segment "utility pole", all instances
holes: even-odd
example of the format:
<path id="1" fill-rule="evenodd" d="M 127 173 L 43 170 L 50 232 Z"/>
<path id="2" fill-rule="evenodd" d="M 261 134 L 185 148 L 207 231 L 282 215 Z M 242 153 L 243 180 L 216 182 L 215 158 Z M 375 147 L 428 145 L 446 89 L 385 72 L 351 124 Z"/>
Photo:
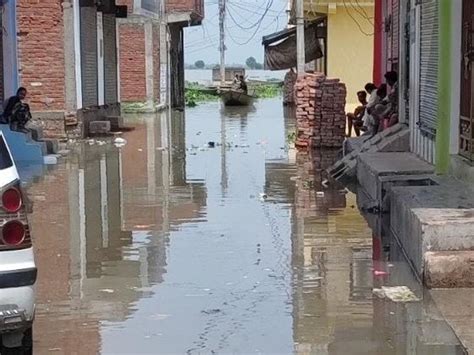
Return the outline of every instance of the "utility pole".
<path id="1" fill-rule="evenodd" d="M 221 87 L 225 86 L 225 53 L 226 49 L 225 44 L 225 23 L 226 7 L 225 0 L 219 0 L 219 17 L 220 39 L 220 69 Z"/>
<path id="2" fill-rule="evenodd" d="M 296 0 L 296 16 L 297 38 L 297 72 L 299 76 L 304 75 L 305 71 L 305 65 L 306 61 L 305 54 L 305 34 L 304 11 L 304 0 Z"/>

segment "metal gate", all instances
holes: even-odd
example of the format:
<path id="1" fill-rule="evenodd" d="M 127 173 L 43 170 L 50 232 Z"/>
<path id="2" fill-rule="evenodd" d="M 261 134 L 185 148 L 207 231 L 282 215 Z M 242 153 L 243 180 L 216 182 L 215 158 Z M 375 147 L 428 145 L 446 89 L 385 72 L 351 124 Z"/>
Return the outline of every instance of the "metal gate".
<path id="1" fill-rule="evenodd" d="M 438 103 L 438 71 L 439 49 L 439 32 L 438 13 L 439 9 L 438 0 L 423 0 L 421 4 L 421 26 L 420 49 L 420 95 L 419 122 L 420 130 L 430 138 L 434 139 L 436 132 L 437 113 Z"/>
<path id="2" fill-rule="evenodd" d="M 117 80 L 117 57 L 116 34 L 116 19 L 114 14 L 104 14 L 103 18 L 104 24 L 104 54 L 105 70 L 104 74 L 105 82 L 105 103 L 109 104 L 118 103 Z"/>
<path id="3" fill-rule="evenodd" d="M 94 6 L 87 6 L 85 7 L 81 7 L 80 16 L 81 51 L 82 77 L 82 84 L 83 106 L 84 107 L 98 106 L 98 58 L 97 29 L 97 8 Z"/>
<path id="4" fill-rule="evenodd" d="M 386 63 L 385 70 L 388 71 L 398 71 L 399 63 L 399 57 L 400 45 L 399 40 L 400 38 L 399 33 L 400 15 L 400 11 L 399 0 L 385 0 L 385 14 L 384 18 L 385 36 Z"/>
<path id="5" fill-rule="evenodd" d="M 473 131 L 474 122 L 473 107 L 474 101 L 472 96 L 474 92 L 473 88 L 474 82 L 473 64 L 474 58 L 474 3 L 470 0 L 463 0 L 462 43 L 462 57 L 460 81 L 461 89 L 460 112 L 460 147 L 459 151 L 461 155 L 472 161 L 474 160 L 474 129 Z"/>

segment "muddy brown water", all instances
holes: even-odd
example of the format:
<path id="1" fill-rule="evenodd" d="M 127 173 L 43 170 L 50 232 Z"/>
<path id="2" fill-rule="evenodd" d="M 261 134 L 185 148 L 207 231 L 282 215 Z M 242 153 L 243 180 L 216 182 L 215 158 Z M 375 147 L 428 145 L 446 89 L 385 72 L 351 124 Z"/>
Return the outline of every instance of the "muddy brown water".
<path id="1" fill-rule="evenodd" d="M 294 119 L 282 107 L 279 99 L 259 101 L 254 109 L 223 109 L 219 103 L 206 104 L 182 113 L 130 116 L 127 121 L 137 128 L 124 136 L 128 143 L 120 149 L 111 144 L 77 145 L 66 160 L 27 189 L 35 207 L 31 219 L 39 271 L 37 316 L 35 324 L 35 354 L 135 354 L 139 353 L 184 354 L 228 353 L 305 354 L 456 354 L 462 352 L 457 341 L 426 292 L 417 283 L 390 238 L 384 236 L 380 221 L 363 217 L 358 209 L 356 196 L 339 186 L 323 187 L 324 169 L 337 158 L 338 152 L 318 152 L 311 156 L 287 150 L 287 135 L 293 131 Z M 372 289 L 384 285 L 408 285 L 424 301 L 408 304 L 398 304 L 373 298 Z M 215 148 L 208 148 L 208 142 L 216 142 Z"/>

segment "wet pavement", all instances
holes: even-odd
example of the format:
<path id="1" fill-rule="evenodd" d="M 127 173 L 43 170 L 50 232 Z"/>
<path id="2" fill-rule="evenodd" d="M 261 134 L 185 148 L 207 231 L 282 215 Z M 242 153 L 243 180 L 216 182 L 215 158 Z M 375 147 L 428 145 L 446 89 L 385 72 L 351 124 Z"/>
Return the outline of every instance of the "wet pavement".
<path id="1" fill-rule="evenodd" d="M 355 195 L 340 186 L 325 187 L 325 169 L 338 158 L 338 152 L 320 152 L 310 155 L 287 150 L 287 135 L 293 131 L 294 118 L 282 108 L 280 99 L 259 101 L 253 109 L 224 109 L 217 103 L 206 104 L 183 113 L 131 116 L 127 120 L 137 128 L 124 136 L 128 143 L 121 149 L 109 143 L 77 145 L 64 162 L 27 189 L 34 206 L 30 220 L 35 238 L 36 254 L 39 271 L 37 316 L 35 324 L 35 354 L 191 353 L 404 354 L 461 354 L 457 340 L 426 291 L 421 288 L 378 218 L 360 215 Z M 398 304 L 374 298 L 372 289 L 383 285 L 409 286 L 422 301 Z"/>

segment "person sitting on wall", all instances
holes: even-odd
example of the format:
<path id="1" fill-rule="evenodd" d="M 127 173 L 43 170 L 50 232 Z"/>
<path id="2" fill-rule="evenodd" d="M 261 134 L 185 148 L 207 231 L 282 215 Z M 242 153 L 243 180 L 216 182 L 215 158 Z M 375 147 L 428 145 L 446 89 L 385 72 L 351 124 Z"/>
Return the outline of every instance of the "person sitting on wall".
<path id="1" fill-rule="evenodd" d="M 367 126 L 369 121 L 369 120 L 373 119 L 370 117 L 373 109 L 374 109 L 376 105 L 380 103 L 383 98 L 381 99 L 378 94 L 378 89 L 376 85 L 372 83 L 368 83 L 365 85 L 365 89 L 369 96 L 369 97 L 364 116 L 362 120 L 363 122 L 363 126 L 361 127 L 361 131 L 367 132 L 368 130 Z M 383 92 L 384 88 L 383 87 L 381 93 L 383 96 Z"/>
<path id="2" fill-rule="evenodd" d="M 371 137 L 378 133 L 380 124 L 380 118 L 383 114 L 384 110 L 386 110 L 386 105 L 382 103 L 387 97 L 387 84 L 382 84 L 376 91 L 377 96 L 374 102 L 371 107 L 367 109 L 368 115 L 364 123 L 364 129 Z"/>
<path id="3" fill-rule="evenodd" d="M 398 74 L 394 71 L 390 71 L 385 74 L 385 78 L 388 86 L 390 87 L 390 91 L 387 90 L 387 94 L 380 104 L 378 104 L 375 108 L 373 115 L 375 119 L 378 129 L 375 133 L 378 133 L 391 124 L 393 125 L 398 122 Z"/>
<path id="4" fill-rule="evenodd" d="M 348 128 L 348 132 L 347 137 L 352 137 L 352 129 L 353 127 L 357 137 L 360 136 L 360 132 L 363 125 L 363 118 L 365 114 L 366 110 L 367 103 L 367 93 L 364 91 L 358 91 L 357 94 L 358 100 L 361 105 L 356 108 L 353 113 L 347 113 Z"/>
<path id="5" fill-rule="evenodd" d="M 1 118 L 0 122 L 4 124 L 10 124 L 11 130 L 27 133 L 26 124 L 31 119 L 31 115 L 29 105 L 23 102 L 25 99 L 27 94 L 27 90 L 21 86 L 17 91 L 16 95 L 12 96 L 6 102 L 4 107 L 4 111 L 0 118 Z"/>

